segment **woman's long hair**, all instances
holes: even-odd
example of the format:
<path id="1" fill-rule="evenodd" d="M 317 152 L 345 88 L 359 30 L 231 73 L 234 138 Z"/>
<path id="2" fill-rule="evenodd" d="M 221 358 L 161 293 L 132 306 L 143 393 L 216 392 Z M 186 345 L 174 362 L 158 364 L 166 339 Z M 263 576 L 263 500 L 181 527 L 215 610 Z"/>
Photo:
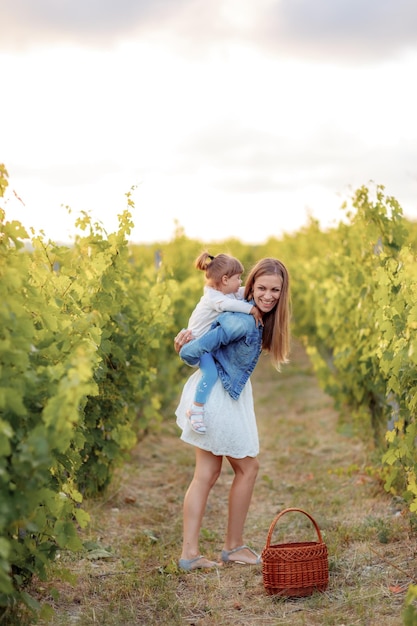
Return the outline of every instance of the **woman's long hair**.
<path id="1" fill-rule="evenodd" d="M 288 362 L 290 347 L 290 321 L 291 313 L 290 280 L 288 270 L 282 262 L 274 258 L 264 258 L 257 262 L 248 275 L 245 286 L 244 298 L 249 301 L 253 299 L 253 289 L 255 281 L 264 275 L 276 275 L 282 277 L 282 284 L 280 296 L 276 307 L 271 311 L 263 315 L 263 320 L 264 324 L 262 342 L 262 348 L 270 354 L 271 360 L 274 366 L 279 370 L 282 363 Z"/>

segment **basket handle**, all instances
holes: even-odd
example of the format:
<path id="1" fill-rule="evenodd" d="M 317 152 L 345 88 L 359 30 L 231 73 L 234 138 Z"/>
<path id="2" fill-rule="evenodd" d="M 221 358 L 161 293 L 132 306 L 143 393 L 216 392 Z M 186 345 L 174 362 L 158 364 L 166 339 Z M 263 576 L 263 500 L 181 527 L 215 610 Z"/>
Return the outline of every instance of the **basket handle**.
<path id="1" fill-rule="evenodd" d="M 281 517 L 285 514 L 289 512 L 298 512 L 302 513 L 310 519 L 314 526 L 318 536 L 319 542 L 323 544 L 323 542 L 320 530 L 315 520 L 310 514 L 303 510 L 299 508 L 287 508 L 278 513 L 272 522 L 270 526 L 266 542 L 266 547 L 269 547 L 274 529 L 276 524 Z"/>

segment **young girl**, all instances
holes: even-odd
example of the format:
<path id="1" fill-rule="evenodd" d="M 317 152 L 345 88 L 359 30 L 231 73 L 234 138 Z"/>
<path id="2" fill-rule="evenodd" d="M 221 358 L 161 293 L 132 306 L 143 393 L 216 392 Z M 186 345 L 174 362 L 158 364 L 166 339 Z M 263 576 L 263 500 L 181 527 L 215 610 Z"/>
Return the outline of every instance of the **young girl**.
<path id="1" fill-rule="evenodd" d="M 226 311 L 244 313 L 253 315 L 257 324 L 263 319 L 257 307 L 243 300 L 243 290 L 241 276 L 245 269 L 238 259 L 226 254 L 220 254 L 214 257 L 205 251 L 195 260 L 195 267 L 200 270 L 205 271 L 206 282 L 203 295 L 192 313 L 188 323 L 188 330 L 192 332 L 193 339 L 197 339 L 209 331 L 212 324 L 219 314 Z M 193 404 L 186 412 L 192 429 L 197 433 L 202 435 L 206 433 L 206 426 L 204 422 L 204 407 L 209 394 L 217 379 L 217 369 L 211 354 L 206 353 L 201 356 L 199 364 L 201 375 L 196 391 Z"/>

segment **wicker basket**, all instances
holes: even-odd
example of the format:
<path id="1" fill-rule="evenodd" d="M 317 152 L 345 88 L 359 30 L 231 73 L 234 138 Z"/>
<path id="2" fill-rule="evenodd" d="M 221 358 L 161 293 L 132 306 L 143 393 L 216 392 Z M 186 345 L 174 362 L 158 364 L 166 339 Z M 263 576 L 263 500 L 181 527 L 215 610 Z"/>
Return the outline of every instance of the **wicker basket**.
<path id="1" fill-rule="evenodd" d="M 269 595 L 278 595 L 290 597 L 301 597 L 310 595 L 316 591 L 324 592 L 328 585 L 328 552 L 326 544 L 323 542 L 319 528 L 313 517 L 301 509 L 295 508 L 287 508 L 279 513 L 272 522 L 268 534 L 266 544 L 262 552 L 262 567 L 264 588 Z M 288 512 L 300 512 L 307 516 L 315 527 L 318 537 L 318 541 L 291 543 L 286 543 L 271 545 L 272 534 L 276 524 L 281 517 Z"/>

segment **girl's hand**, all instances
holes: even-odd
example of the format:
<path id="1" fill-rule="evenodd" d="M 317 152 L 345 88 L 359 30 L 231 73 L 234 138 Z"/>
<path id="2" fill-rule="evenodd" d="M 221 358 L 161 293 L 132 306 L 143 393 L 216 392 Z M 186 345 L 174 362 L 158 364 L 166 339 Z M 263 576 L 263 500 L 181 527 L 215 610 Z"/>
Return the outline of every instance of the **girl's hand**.
<path id="1" fill-rule="evenodd" d="M 177 353 L 179 353 L 180 349 L 187 343 L 193 339 L 193 336 L 191 331 L 187 329 L 182 329 L 177 335 L 174 340 L 174 347 Z"/>
<path id="2" fill-rule="evenodd" d="M 259 325 L 263 326 L 262 312 L 255 306 L 253 306 L 250 312 L 251 316 L 252 314 L 255 319 L 255 321 L 257 328 Z"/>

